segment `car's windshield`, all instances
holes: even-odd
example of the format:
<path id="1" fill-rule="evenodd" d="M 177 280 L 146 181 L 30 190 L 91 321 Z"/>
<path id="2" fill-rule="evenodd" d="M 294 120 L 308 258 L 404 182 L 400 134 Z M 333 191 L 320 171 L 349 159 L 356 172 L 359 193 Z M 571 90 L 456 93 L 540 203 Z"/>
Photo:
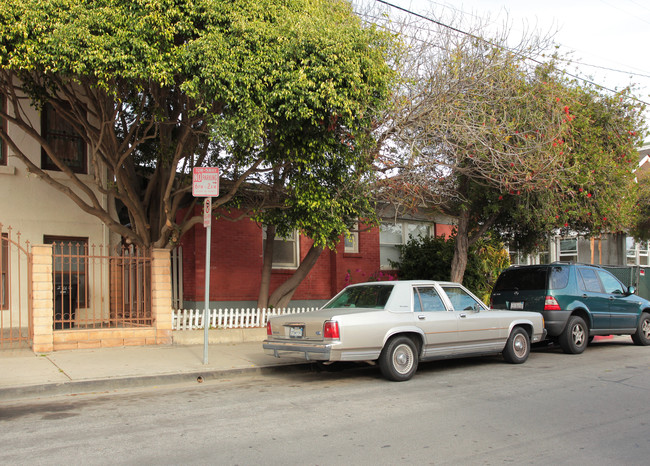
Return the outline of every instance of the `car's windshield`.
<path id="1" fill-rule="evenodd" d="M 393 285 L 363 285 L 361 286 L 349 287 L 334 299 L 324 306 L 324 309 L 346 307 L 357 307 L 382 309 L 384 308 L 393 289 Z"/>

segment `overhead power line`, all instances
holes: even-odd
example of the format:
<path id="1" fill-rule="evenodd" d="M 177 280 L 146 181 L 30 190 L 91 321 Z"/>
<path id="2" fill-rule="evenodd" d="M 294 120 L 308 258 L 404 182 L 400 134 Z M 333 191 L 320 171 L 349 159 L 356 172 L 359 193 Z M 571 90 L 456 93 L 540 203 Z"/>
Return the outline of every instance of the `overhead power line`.
<path id="1" fill-rule="evenodd" d="M 486 43 L 491 46 L 504 50 L 540 65 L 545 63 L 532 57 L 528 56 L 502 45 L 496 44 L 484 38 L 434 19 L 406 8 L 396 5 L 385 0 L 375 0 L 376 2 L 437 25 L 458 33 Z M 561 69 L 554 68 L 559 72 L 567 76 L 615 94 L 619 92 L 594 81 Z M 643 104 L 650 106 L 650 103 L 632 95 L 628 95 L 627 97 Z M 608 68 L 585 64 L 585 66 L 591 66 L 604 69 Z M 609 71 L 615 71 L 623 73 L 626 71 L 612 69 Z M 637 74 L 639 76 L 645 76 L 647 75 Z"/>

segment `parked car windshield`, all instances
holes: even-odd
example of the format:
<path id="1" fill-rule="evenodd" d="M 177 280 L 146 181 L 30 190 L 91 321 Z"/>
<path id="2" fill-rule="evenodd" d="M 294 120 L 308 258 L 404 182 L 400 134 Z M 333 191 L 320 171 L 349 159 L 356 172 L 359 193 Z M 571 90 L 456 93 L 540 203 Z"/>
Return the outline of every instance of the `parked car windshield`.
<path id="1" fill-rule="evenodd" d="M 345 307 L 368 308 L 384 309 L 394 285 L 364 285 L 360 286 L 346 288 L 341 294 L 324 306 L 324 309 Z"/>

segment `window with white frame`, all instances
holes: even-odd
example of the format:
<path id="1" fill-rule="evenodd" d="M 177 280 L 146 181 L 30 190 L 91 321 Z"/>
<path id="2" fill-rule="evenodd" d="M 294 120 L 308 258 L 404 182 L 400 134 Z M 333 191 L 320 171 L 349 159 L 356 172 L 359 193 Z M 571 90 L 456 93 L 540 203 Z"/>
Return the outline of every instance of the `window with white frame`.
<path id="1" fill-rule="evenodd" d="M 344 235 L 344 253 L 355 254 L 359 253 L 359 233 L 358 229 L 359 227 L 356 221 L 352 226 L 349 232 Z"/>
<path id="2" fill-rule="evenodd" d="M 411 239 L 428 236 L 432 233 L 430 224 L 420 223 L 396 222 L 398 223 L 382 223 L 380 226 L 380 264 L 382 269 L 392 269 L 390 261 L 398 262 L 400 255 L 398 246 L 406 244 Z"/>
<path id="3" fill-rule="evenodd" d="M 506 247 L 509 255 L 511 265 L 526 265 L 545 264 L 550 263 L 550 255 L 547 249 L 538 249 L 537 251 L 530 253 L 525 253 L 513 245 Z"/>
<path id="4" fill-rule="evenodd" d="M 637 247 L 636 243 L 632 237 L 626 237 L 626 261 L 627 265 L 637 265 Z"/>
<path id="5" fill-rule="evenodd" d="M 577 238 L 559 238 L 559 261 L 568 262 L 577 262 L 578 258 L 577 242 Z"/>
<path id="6" fill-rule="evenodd" d="M 298 267 L 299 263 L 299 235 L 296 230 L 287 235 L 288 236 L 283 237 L 276 235 L 273 248 L 273 268 L 278 268 L 293 269 Z M 266 245 L 266 228 L 263 228 L 263 249 Z"/>
<path id="7" fill-rule="evenodd" d="M 626 237 L 626 251 L 627 265 L 641 265 L 646 266 L 650 264 L 649 259 L 649 250 L 647 241 L 640 242 L 636 242 L 633 237 Z"/>

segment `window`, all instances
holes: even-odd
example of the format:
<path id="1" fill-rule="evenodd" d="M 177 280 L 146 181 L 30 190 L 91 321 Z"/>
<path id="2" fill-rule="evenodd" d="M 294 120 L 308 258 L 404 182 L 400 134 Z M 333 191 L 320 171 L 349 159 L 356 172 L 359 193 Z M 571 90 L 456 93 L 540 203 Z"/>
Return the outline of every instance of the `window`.
<path id="1" fill-rule="evenodd" d="M 559 261 L 570 262 L 576 262 L 578 257 L 577 242 L 577 238 L 567 238 L 565 239 L 560 239 L 559 256 Z"/>
<path id="2" fill-rule="evenodd" d="M 76 173 L 87 173 L 86 154 L 86 145 L 82 138 L 69 123 L 62 118 L 58 117 L 55 110 L 50 104 L 46 104 L 42 112 L 42 135 L 53 149 L 55 153 L 70 169 Z M 43 148 L 41 163 L 43 169 L 52 170 L 59 170 L 58 168 L 48 156 Z"/>
<path id="3" fill-rule="evenodd" d="M 521 290 L 532 291 L 546 290 L 548 267 L 532 267 L 521 269 L 517 268 L 507 269 L 500 274 L 494 287 L 494 291 L 517 291 Z"/>
<path id="4" fill-rule="evenodd" d="M 597 272 L 603 286 L 605 293 L 616 294 L 624 294 L 624 287 L 619 280 L 609 273 L 602 270 L 598 270 Z"/>
<path id="5" fill-rule="evenodd" d="M 57 293 L 68 293 L 76 304 L 76 307 L 86 307 L 86 303 L 88 292 L 87 288 L 86 269 L 88 250 L 88 238 L 48 236 L 44 236 L 44 244 L 53 244 L 53 268 L 54 288 L 55 300 L 57 297 Z"/>
<path id="6" fill-rule="evenodd" d="M 595 270 L 586 268 L 579 268 L 580 274 L 582 280 L 582 284 L 581 288 L 585 291 L 597 293 L 603 293 L 602 287 Z"/>
<path id="7" fill-rule="evenodd" d="M 453 287 L 447 286 L 442 288 L 446 293 L 450 300 L 455 311 L 468 310 L 475 310 L 475 311 L 483 309 L 483 306 L 474 298 L 470 295 L 464 290 L 458 287 Z"/>
<path id="8" fill-rule="evenodd" d="M 6 145 L 4 139 L 0 139 L 0 165 L 7 165 L 7 150 Z M 6 107 L 6 100 L 5 96 L 0 96 L 0 114 Z M 6 132 L 7 128 L 6 126 L 6 122 L 4 118 L 0 117 L 0 131 Z"/>
<path id="9" fill-rule="evenodd" d="M 358 223 L 354 223 L 349 232 L 345 234 L 344 241 L 344 252 L 346 253 L 355 254 L 359 253 L 359 238 Z"/>
<path id="10" fill-rule="evenodd" d="M 273 250 L 273 268 L 297 268 L 299 264 L 299 237 L 298 232 L 294 231 L 285 237 L 276 236 L 275 238 Z M 266 242 L 266 227 L 263 230 L 263 248 L 265 248 Z"/>
<path id="11" fill-rule="evenodd" d="M 529 253 L 525 253 L 514 244 L 511 244 L 506 247 L 509 255 L 511 265 L 531 265 L 546 264 L 550 263 L 550 255 L 545 246 L 544 249 L 537 249 L 536 251 Z"/>
<path id="12" fill-rule="evenodd" d="M 638 265 L 640 265 L 645 266 L 650 265 L 649 258 L 648 242 L 644 241 L 639 244 L 639 260 Z"/>
<path id="13" fill-rule="evenodd" d="M 343 291 L 323 307 L 325 309 L 345 307 L 360 308 L 365 308 L 384 309 L 393 290 L 393 285 L 377 284 L 379 285 L 364 285 L 347 287 Z"/>
<path id="14" fill-rule="evenodd" d="M 8 309 L 8 293 L 9 292 L 8 279 L 9 253 L 8 234 L 3 232 L 0 237 L 0 309 L 4 310 Z"/>
<path id="15" fill-rule="evenodd" d="M 414 295 L 414 312 L 430 312 L 447 311 L 439 295 L 433 287 L 417 287 L 413 289 Z"/>
<path id="16" fill-rule="evenodd" d="M 429 236 L 431 229 L 430 225 L 422 223 L 411 223 L 399 222 L 397 223 L 382 223 L 380 226 L 380 260 L 381 268 L 388 269 L 392 268 L 390 261 L 397 262 L 401 256 L 397 246 L 404 245 L 411 239 Z"/>
<path id="17" fill-rule="evenodd" d="M 640 265 L 645 266 L 649 265 L 648 242 L 637 242 L 631 237 L 626 237 L 626 251 L 627 265 Z"/>

